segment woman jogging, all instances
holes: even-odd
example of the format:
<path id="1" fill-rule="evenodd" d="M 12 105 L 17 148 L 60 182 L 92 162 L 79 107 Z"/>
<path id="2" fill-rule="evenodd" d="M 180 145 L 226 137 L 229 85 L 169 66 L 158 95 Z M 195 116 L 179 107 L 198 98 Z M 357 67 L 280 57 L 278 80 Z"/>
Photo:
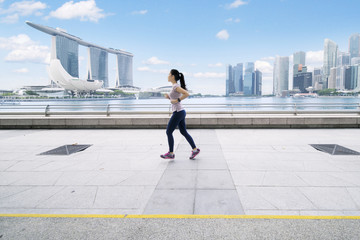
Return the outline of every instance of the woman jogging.
<path id="1" fill-rule="evenodd" d="M 174 143 L 174 139 L 172 134 L 177 125 L 179 127 L 180 133 L 184 136 L 191 146 L 192 148 L 191 156 L 189 158 L 193 160 L 200 152 L 200 148 L 197 148 L 192 138 L 188 133 L 186 129 L 185 119 L 186 113 L 180 102 L 189 96 L 189 94 L 187 91 L 184 78 L 184 75 L 177 70 L 176 69 L 172 69 L 169 74 L 168 78 L 168 82 L 172 82 L 172 89 L 170 93 L 164 96 L 171 101 L 173 114 L 168 123 L 166 133 L 168 138 L 169 152 L 160 156 L 165 159 L 174 159 L 175 155 L 173 151 Z M 180 80 L 181 87 L 177 82 L 179 80 Z"/>

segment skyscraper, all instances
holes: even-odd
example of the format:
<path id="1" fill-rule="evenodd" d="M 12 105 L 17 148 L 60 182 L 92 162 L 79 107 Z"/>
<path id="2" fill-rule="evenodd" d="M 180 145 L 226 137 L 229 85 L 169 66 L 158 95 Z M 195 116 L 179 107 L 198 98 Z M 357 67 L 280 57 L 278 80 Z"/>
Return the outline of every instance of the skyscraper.
<path id="1" fill-rule="evenodd" d="M 349 48 L 350 58 L 356 57 L 360 57 L 360 34 L 358 33 L 354 33 L 356 34 L 352 34 L 349 39 Z"/>
<path id="2" fill-rule="evenodd" d="M 293 55 L 293 76 L 299 72 L 301 68 L 305 66 L 305 63 L 306 53 L 302 51 L 298 51 L 300 52 L 295 52 Z"/>
<path id="3" fill-rule="evenodd" d="M 133 86 L 133 68 L 132 70 L 133 62 L 133 57 L 132 55 L 122 54 L 116 54 L 117 56 L 117 72 L 116 87 L 125 86 Z"/>
<path id="4" fill-rule="evenodd" d="M 351 64 L 352 66 L 360 64 L 360 57 L 355 57 L 351 59 Z"/>
<path id="5" fill-rule="evenodd" d="M 330 70 L 332 67 L 336 67 L 337 55 L 338 50 L 338 46 L 336 43 L 329 39 L 325 39 L 324 42 L 324 55 L 323 74 L 323 81 L 326 87 L 327 87 L 327 82 L 330 75 Z"/>
<path id="6" fill-rule="evenodd" d="M 235 89 L 233 82 L 233 69 L 232 64 L 231 66 L 230 64 L 226 66 L 226 96 L 229 96 L 229 94 L 234 93 L 234 89 Z"/>
<path id="7" fill-rule="evenodd" d="M 330 74 L 328 78 L 328 88 L 331 89 L 335 89 L 336 87 L 337 70 L 337 67 L 334 67 L 330 69 Z"/>
<path id="8" fill-rule="evenodd" d="M 253 85 L 254 77 L 255 77 L 253 73 L 254 73 L 254 63 L 252 62 L 246 62 L 244 65 L 244 85 L 243 89 L 244 95 L 253 95 Z"/>
<path id="9" fill-rule="evenodd" d="M 293 55 L 293 59 L 294 65 L 297 64 L 302 64 L 304 67 L 305 63 L 306 53 L 302 51 L 298 51 L 300 52 L 295 52 Z"/>
<path id="10" fill-rule="evenodd" d="M 317 68 L 314 68 L 313 75 L 313 84 L 314 90 L 322 90 L 322 80 L 321 69 Z"/>
<path id="11" fill-rule="evenodd" d="M 357 89 L 357 91 L 360 91 L 360 63 L 359 65 L 351 66 L 351 88 L 349 89 Z"/>
<path id="12" fill-rule="evenodd" d="M 79 77 L 79 73 L 78 52 L 79 47 L 78 49 L 79 44 L 75 41 L 66 37 L 59 35 L 57 35 L 53 37 L 53 44 L 55 38 L 55 44 L 56 54 L 55 58 L 59 59 L 61 64 L 66 71 L 72 76 L 77 78 Z"/>
<path id="13" fill-rule="evenodd" d="M 237 65 L 233 67 L 233 71 L 234 85 L 234 91 L 237 92 L 242 92 L 243 90 L 243 65 L 242 63 L 238 63 Z"/>
<path id="14" fill-rule="evenodd" d="M 254 73 L 254 89 L 253 94 L 257 96 L 261 96 L 262 94 L 262 72 L 257 69 L 256 69 Z"/>
<path id="15" fill-rule="evenodd" d="M 109 87 L 108 74 L 108 53 L 105 51 L 101 49 L 94 47 L 89 47 L 88 50 L 88 79 L 96 80 L 100 80 L 104 81 L 104 83 L 103 87 Z"/>
<path id="16" fill-rule="evenodd" d="M 298 89 L 302 92 L 300 93 L 305 93 L 309 92 L 305 89 L 307 88 L 311 86 L 312 86 L 312 73 L 310 72 L 301 72 L 296 74 L 295 75 L 293 81 L 293 89 Z"/>
<path id="17" fill-rule="evenodd" d="M 289 78 L 288 80 L 289 74 L 289 57 L 283 57 L 277 56 L 275 59 L 274 63 L 273 80 L 273 91 L 274 95 L 278 96 L 282 96 L 282 91 L 287 90 L 288 90 L 288 86 Z"/>
<path id="18" fill-rule="evenodd" d="M 350 53 L 340 52 L 338 52 L 337 62 L 337 66 L 346 66 L 350 65 Z"/>
<path id="19" fill-rule="evenodd" d="M 352 82 L 352 77 L 351 75 L 352 71 L 351 66 L 344 66 L 344 85 L 346 90 L 350 90 L 354 89 L 354 84 Z"/>

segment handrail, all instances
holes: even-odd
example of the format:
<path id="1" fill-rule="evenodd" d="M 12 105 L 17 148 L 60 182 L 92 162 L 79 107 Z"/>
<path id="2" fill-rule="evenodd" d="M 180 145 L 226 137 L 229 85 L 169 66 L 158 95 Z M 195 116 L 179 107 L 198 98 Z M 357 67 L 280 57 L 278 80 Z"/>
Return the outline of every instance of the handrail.
<path id="1" fill-rule="evenodd" d="M 292 114 L 296 115 L 301 114 L 335 114 L 339 113 L 344 114 L 360 114 L 360 103 L 221 103 L 207 104 L 182 104 L 188 113 L 199 114 L 280 114 Z M 33 104 L 29 105 L 0 105 L 0 115 L 43 115 L 47 116 L 56 115 L 102 115 L 109 116 L 119 114 L 171 114 L 171 104 L 135 104 L 128 103 L 124 104 L 55 104 L 53 105 L 49 104 L 37 105 Z"/>

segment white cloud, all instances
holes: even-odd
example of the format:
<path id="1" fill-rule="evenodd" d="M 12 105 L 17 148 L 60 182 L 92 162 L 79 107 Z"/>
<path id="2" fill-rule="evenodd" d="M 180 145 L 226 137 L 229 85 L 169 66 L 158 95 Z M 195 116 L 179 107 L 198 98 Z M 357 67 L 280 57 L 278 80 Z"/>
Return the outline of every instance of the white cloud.
<path id="1" fill-rule="evenodd" d="M 82 1 L 75 3 L 71 1 L 65 3 L 60 7 L 54 11 L 50 12 L 49 16 L 47 17 L 51 17 L 61 19 L 73 19 L 80 18 L 81 21 L 87 21 L 98 22 L 99 19 L 103 18 L 107 15 L 103 13 L 103 9 L 97 8 L 95 0 L 89 0 L 87 1 Z"/>
<path id="2" fill-rule="evenodd" d="M 161 60 L 154 56 L 155 57 L 152 57 L 145 61 L 143 61 L 144 64 L 151 65 L 166 65 L 170 64 L 169 62 L 162 60 Z"/>
<path id="3" fill-rule="evenodd" d="M 18 2 L 12 3 L 9 7 L 9 8 L 4 10 L 0 9 L 0 14 L 3 15 L 8 15 L 1 19 L 1 22 L 6 23 L 15 23 L 19 20 L 19 16 L 27 16 L 35 14 L 33 15 L 39 16 L 43 14 L 39 11 L 46 9 L 47 5 L 46 4 L 39 1 L 35 2 L 36 1 L 20 1 L 22 2 Z"/>
<path id="4" fill-rule="evenodd" d="M 239 23 L 240 21 L 240 19 L 239 18 L 233 19 L 234 18 L 229 18 L 224 21 L 226 22 L 230 22 Z"/>
<path id="5" fill-rule="evenodd" d="M 48 63 L 50 56 L 50 50 L 48 46 L 43 46 L 38 44 L 30 39 L 28 35 L 24 34 L 18 34 L 20 35 L 10 37 L 8 38 L 4 38 L 0 37 L 0 49 L 11 50 L 5 58 L 6 61 L 15 62 L 27 62 L 44 63 Z"/>
<path id="6" fill-rule="evenodd" d="M 135 15 L 143 15 L 147 13 L 149 11 L 147 10 L 142 10 L 138 11 L 133 11 L 132 14 Z"/>
<path id="7" fill-rule="evenodd" d="M 270 74 L 270 75 L 273 74 L 273 65 L 266 61 L 262 61 L 258 60 L 259 61 L 255 61 L 255 68 L 261 71 L 263 75 Z"/>
<path id="8" fill-rule="evenodd" d="M 228 34 L 227 30 L 223 29 L 225 30 L 222 30 L 216 34 L 216 37 L 219 39 L 223 40 L 227 40 L 229 38 L 229 34 Z"/>
<path id="9" fill-rule="evenodd" d="M 0 3 L 3 3 L 4 1 L 5 0 L 0 0 Z"/>
<path id="10" fill-rule="evenodd" d="M 30 71 L 26 68 L 19 68 L 21 69 L 17 69 L 13 70 L 13 72 L 18 73 L 27 73 Z"/>
<path id="11" fill-rule="evenodd" d="M 209 72 L 197 72 L 199 73 L 195 73 L 194 72 L 193 77 L 198 78 L 220 78 L 222 79 L 226 77 L 226 74 L 225 73 Z"/>
<path id="12" fill-rule="evenodd" d="M 223 65 L 223 64 L 219 62 L 220 63 L 212 64 L 208 64 L 208 67 L 213 67 L 211 68 L 216 67 L 222 67 Z"/>
<path id="13" fill-rule="evenodd" d="M 169 70 L 167 69 L 159 69 L 161 70 L 156 69 L 152 69 L 148 67 L 138 67 L 137 70 L 141 72 L 147 72 L 156 73 L 160 73 L 164 74 L 169 73 Z"/>
<path id="14" fill-rule="evenodd" d="M 248 4 L 246 3 L 248 2 L 244 2 L 243 0 L 235 0 L 235 1 L 231 3 L 231 4 L 226 7 L 229 9 L 238 8 L 240 6 Z"/>
<path id="15" fill-rule="evenodd" d="M 9 15 L 5 17 L 1 18 L 0 22 L 3 23 L 8 23 L 12 24 L 18 22 L 19 16 L 18 14 L 12 14 L 14 15 Z"/>
<path id="16" fill-rule="evenodd" d="M 306 52 L 306 65 L 310 65 L 316 67 L 321 67 L 323 64 L 323 50 L 319 50 L 321 51 L 310 51 Z"/>

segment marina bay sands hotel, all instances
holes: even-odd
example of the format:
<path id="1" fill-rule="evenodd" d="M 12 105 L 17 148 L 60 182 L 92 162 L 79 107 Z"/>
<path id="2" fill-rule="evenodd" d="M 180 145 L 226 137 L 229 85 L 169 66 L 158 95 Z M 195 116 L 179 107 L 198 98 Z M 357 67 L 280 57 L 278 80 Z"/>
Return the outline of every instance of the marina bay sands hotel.
<path id="1" fill-rule="evenodd" d="M 101 88 L 105 88 L 109 87 L 108 70 L 108 54 L 111 53 L 116 55 L 117 61 L 116 87 L 127 86 L 133 86 L 133 54 L 113 48 L 106 48 L 87 42 L 60 29 L 56 29 L 32 23 L 27 21 L 26 23 L 32 27 L 45 33 L 52 35 L 52 39 L 51 56 L 49 70 L 49 74 L 52 80 L 58 85 L 67 90 L 80 91 L 93 91 Z M 88 68 L 87 79 L 83 80 L 79 78 L 79 59 L 78 61 L 79 44 L 88 48 Z"/>

